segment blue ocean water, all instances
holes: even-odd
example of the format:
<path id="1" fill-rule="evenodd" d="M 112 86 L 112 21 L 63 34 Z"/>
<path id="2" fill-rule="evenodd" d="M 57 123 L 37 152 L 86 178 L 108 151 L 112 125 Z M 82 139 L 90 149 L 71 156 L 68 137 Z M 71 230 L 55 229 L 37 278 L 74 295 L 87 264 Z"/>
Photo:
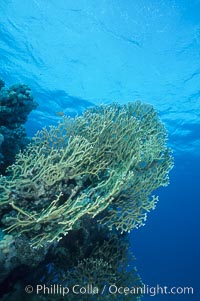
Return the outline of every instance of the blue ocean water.
<path id="1" fill-rule="evenodd" d="M 155 211 L 149 214 L 146 226 L 131 233 L 132 248 L 137 260 L 137 267 L 144 283 L 149 285 L 184 286 L 194 286 L 194 295 L 157 296 L 153 297 L 146 295 L 144 300 L 199 300 L 199 271 L 200 265 L 199 218 L 200 204 L 199 206 L 200 127 L 200 1 L 178 0 L 104 0 L 100 1 L 92 0 L 0 0 L 0 77 L 9 85 L 18 82 L 27 83 L 31 88 L 39 107 L 30 114 L 26 127 L 28 135 L 32 136 L 37 130 L 46 125 L 54 124 L 59 120 L 58 111 L 74 116 L 92 105 L 109 103 L 116 101 L 122 104 L 138 99 L 154 105 L 169 132 L 169 144 L 174 151 L 175 165 L 170 175 L 170 185 L 158 191 L 160 200 Z"/>

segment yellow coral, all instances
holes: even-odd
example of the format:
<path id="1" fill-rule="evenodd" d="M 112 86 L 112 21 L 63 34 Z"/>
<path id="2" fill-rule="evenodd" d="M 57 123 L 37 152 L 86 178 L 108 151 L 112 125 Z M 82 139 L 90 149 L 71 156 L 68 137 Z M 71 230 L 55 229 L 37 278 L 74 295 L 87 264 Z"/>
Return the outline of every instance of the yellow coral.
<path id="1" fill-rule="evenodd" d="M 7 208 L 6 215 L 9 207 L 13 214 L 5 225 L 8 231 L 26 232 L 31 237 L 33 244 L 37 246 L 59 239 L 79 224 L 80 219 L 84 216 L 97 217 L 98 221 L 111 229 L 114 227 L 123 233 L 143 225 L 148 211 L 155 208 L 157 197 L 150 198 L 153 191 L 159 187 L 168 185 L 168 174 L 173 165 L 173 161 L 169 150 L 166 145 L 167 134 L 164 128 L 152 106 L 137 102 L 121 106 L 113 104 L 88 110 L 81 116 L 74 118 L 65 117 L 57 126 L 41 130 L 34 138 L 34 142 L 30 144 L 25 152 L 18 155 L 15 163 L 8 170 L 10 176 L 0 178 L 0 192 L 2 196 L 2 205 Z"/>

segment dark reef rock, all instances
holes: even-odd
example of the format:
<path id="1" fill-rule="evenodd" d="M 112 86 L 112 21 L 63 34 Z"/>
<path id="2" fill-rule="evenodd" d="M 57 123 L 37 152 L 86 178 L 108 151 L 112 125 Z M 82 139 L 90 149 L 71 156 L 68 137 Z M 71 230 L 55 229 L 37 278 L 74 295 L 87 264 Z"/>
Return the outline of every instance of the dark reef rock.
<path id="1" fill-rule="evenodd" d="M 24 148 L 28 141 L 25 130 L 23 125 L 27 120 L 27 118 L 30 112 L 37 107 L 37 103 L 33 99 L 30 88 L 26 85 L 22 84 L 17 84 L 13 85 L 9 88 L 6 88 L 3 80 L 0 80 L 0 173 L 4 174 L 7 167 L 8 166 L 13 163 L 15 156 L 18 152 Z"/>

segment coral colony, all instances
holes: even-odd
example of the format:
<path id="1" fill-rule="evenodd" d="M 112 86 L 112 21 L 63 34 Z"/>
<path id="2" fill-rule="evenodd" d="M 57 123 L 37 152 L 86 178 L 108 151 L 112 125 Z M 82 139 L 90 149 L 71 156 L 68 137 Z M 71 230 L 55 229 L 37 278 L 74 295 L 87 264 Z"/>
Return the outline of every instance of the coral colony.
<path id="1" fill-rule="evenodd" d="M 37 107 L 37 103 L 33 99 L 30 89 L 27 85 L 21 84 L 16 84 L 8 88 L 5 87 L 5 83 L 0 79 L 0 173 L 4 173 L 6 167 L 14 162 L 15 155 L 22 149 L 24 148 L 28 141 L 26 135 L 23 125 L 27 120 L 28 115 L 31 111 Z"/>
<path id="2" fill-rule="evenodd" d="M 1 271 L 0 279 L 4 282 L 9 280 L 10 274 L 14 269 L 21 284 L 25 285 L 27 279 L 40 287 L 57 287 L 61 285 L 73 288 L 89 285 L 96 288 L 95 300 L 114 300 L 117 296 L 106 294 L 102 295 L 98 293 L 104 285 L 126 286 L 130 287 L 143 285 L 134 266 L 134 259 L 130 253 L 129 248 L 128 233 L 132 230 L 144 225 L 149 211 L 155 208 L 159 196 L 154 196 L 154 191 L 161 186 L 167 186 L 169 182 L 168 174 L 173 165 L 171 151 L 166 144 L 167 136 L 166 131 L 152 106 L 139 102 L 134 102 L 124 105 L 119 105 L 115 103 L 86 110 L 83 115 L 72 118 L 64 116 L 58 125 L 43 129 L 36 134 L 26 148 L 18 153 L 13 164 L 7 167 L 6 174 L 0 177 L 0 209 L 2 236 L 0 243 L 1 255 L 0 259 Z M 19 109 L 20 100 L 28 105 L 20 109 L 25 110 L 13 129 L 8 127 L 10 131 L 15 131 L 26 119 L 28 114 L 35 106 L 28 87 L 23 85 L 16 85 L 7 90 L 2 86 L 0 95 L 2 108 L 12 120 L 14 111 Z M 140 294 L 131 295 L 118 295 L 117 300 L 140 300 Z M 11 288 L 3 293 L 4 296 L 15 296 L 19 291 L 19 283 L 14 293 Z M 46 300 L 44 294 L 28 296 L 29 300 Z M 1 150 L 6 139 L 2 130 L 0 132 Z M 19 267 L 29 272 L 25 279 L 18 271 Z M 93 300 L 91 294 L 83 294 L 80 300 Z M 69 300 L 78 300 L 72 289 L 68 296 Z M 14 103 L 10 108 L 7 104 L 7 100 L 12 95 Z M 47 300 L 59 300 L 59 295 L 52 297 Z M 3 161 L 7 152 L 2 152 Z M 128 263 L 132 269 L 127 269 Z"/>

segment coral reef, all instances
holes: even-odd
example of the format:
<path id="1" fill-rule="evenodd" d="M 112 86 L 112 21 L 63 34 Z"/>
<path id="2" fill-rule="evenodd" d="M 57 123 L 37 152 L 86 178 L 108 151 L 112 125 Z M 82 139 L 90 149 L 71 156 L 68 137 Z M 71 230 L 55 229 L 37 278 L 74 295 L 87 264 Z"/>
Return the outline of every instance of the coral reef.
<path id="1" fill-rule="evenodd" d="M 43 248 L 39 252 L 36 250 L 30 247 L 29 241 L 28 241 L 27 237 L 23 236 L 19 237 L 14 237 L 11 235 L 5 235 L 1 241 L 0 239 L 0 264 L 1 268 L 0 273 L 0 282 L 8 275 L 10 271 L 21 265 L 27 265 L 31 267 L 37 266 L 37 264 L 44 260 L 45 256 L 47 252 L 47 249 Z"/>
<path id="2" fill-rule="evenodd" d="M 58 125 L 39 131 L 25 150 L 18 153 L 15 162 L 7 168 L 5 175 L 0 177 L 0 226 L 4 233 L 0 245 L 1 254 L 0 263 L 2 267 L 0 293 L 4 301 L 26 299 L 23 292 L 26 284 L 38 285 L 38 278 L 41 284 L 52 285 L 56 283 L 72 287 L 77 284 L 84 285 L 91 284 L 97 287 L 108 286 L 114 284 L 126 287 L 137 287 L 143 285 L 134 266 L 134 261 L 130 261 L 128 235 L 131 230 L 144 225 L 148 212 L 155 208 L 158 198 L 154 193 L 157 188 L 168 185 L 169 181 L 168 175 L 173 165 L 173 160 L 170 149 L 166 146 L 167 134 L 165 129 L 152 106 L 138 102 L 123 105 L 114 104 L 89 109 L 82 115 L 74 118 L 64 117 Z M 131 300 L 140 301 L 140 296 L 136 294 L 117 295 L 108 293 L 104 295 L 81 295 L 82 300 Z M 62 300 L 62 296 L 28 295 L 28 300 Z M 80 296 L 73 293 L 67 296 L 68 300 L 80 300 Z M 5 134 L 0 135 L 0 145 L 4 144 Z M 12 283 L 12 287 L 6 288 L 5 283 Z M 130 262 L 132 267 L 129 271 L 127 267 Z M 23 253 L 23 258 L 19 257 Z"/>
<path id="3" fill-rule="evenodd" d="M 119 240 L 119 238 L 116 234 L 112 234 L 108 240 L 104 240 L 102 244 L 95 247 L 89 257 L 81 261 L 70 271 L 61 279 L 65 282 L 64 283 L 72 287 L 76 286 L 80 282 L 82 287 L 87 287 L 89 283 L 93 288 L 96 288 L 101 291 L 105 284 L 107 289 L 114 284 L 117 287 L 142 287 L 142 282 L 137 272 L 136 268 L 132 268 L 128 271 L 126 266 L 134 264 L 134 257 L 128 256 L 129 250 L 129 246 L 128 241 L 124 240 L 124 237 Z M 95 295 L 96 300 L 115 300 L 117 296 L 117 300 L 130 300 L 134 301 L 140 300 L 140 294 L 135 294 L 130 297 L 130 294 L 124 295 L 116 294 L 112 295 L 106 290 L 105 293 L 101 295 L 100 293 L 88 297 L 87 295 L 82 298 L 84 300 L 93 300 Z M 76 301 L 74 294 L 71 294 L 71 299 Z M 94 294 L 96 289 L 93 289 Z"/>
<path id="4" fill-rule="evenodd" d="M 24 270 L 17 273 L 17 280 L 13 288 L 4 294 L 2 301 L 19 300 L 23 299 L 28 301 L 41 300 L 58 301 L 64 298 L 58 293 L 46 295 L 42 293 L 36 294 L 35 289 L 33 294 L 27 296 L 23 288 L 30 283 L 35 288 L 38 284 L 49 288 L 57 284 L 62 287 L 68 287 L 71 291 L 64 297 L 68 300 L 117 300 L 125 300 L 140 301 L 140 294 L 112 294 L 108 292 L 109 286 L 114 285 L 121 287 L 133 287 L 137 288 L 142 286 L 142 282 L 135 267 L 135 260 L 129 249 L 129 243 L 127 235 L 122 235 L 119 233 L 111 231 L 108 232 L 105 227 L 100 227 L 93 219 L 91 224 L 87 220 L 83 220 L 81 229 L 72 231 L 58 243 L 51 246 L 44 261 L 29 270 L 29 273 L 24 277 Z M 73 291 L 77 292 L 82 287 L 86 288 L 87 292 L 85 294 L 75 293 Z M 101 292 L 105 284 L 107 288 L 102 295 Z M 91 287 L 99 289 L 97 294 Z M 129 264 L 130 268 L 126 268 Z"/>
<path id="5" fill-rule="evenodd" d="M 35 109 L 37 105 L 32 96 L 30 89 L 27 85 L 21 84 L 17 84 L 13 85 L 9 88 L 5 88 L 5 83 L 0 79 L 0 173 L 4 173 L 6 167 L 14 162 L 15 155 L 27 145 L 28 141 L 23 124 L 27 121 L 27 117 L 30 112 Z"/>
<path id="6" fill-rule="evenodd" d="M 170 152 L 166 145 L 167 134 L 164 128 L 152 106 L 137 102 L 122 106 L 114 104 L 93 109 L 86 111 L 83 115 L 74 119 L 66 118 L 56 127 L 51 127 L 50 130 L 44 129 L 34 137 L 34 143 L 30 144 L 24 153 L 20 152 L 14 164 L 8 168 L 8 176 L 0 179 L 1 206 L 6 214 L 2 217 L 2 222 L 8 233 L 12 232 L 14 234 L 26 233 L 35 247 L 59 240 L 71 230 L 77 228 L 82 217 L 87 215 L 91 218 L 98 216 L 99 223 L 106 225 L 110 229 L 115 228 L 122 233 L 127 232 L 144 224 L 147 212 L 155 207 L 158 198 L 151 195 L 154 190 L 161 186 L 166 186 L 168 182 L 168 174 L 173 164 Z"/>

